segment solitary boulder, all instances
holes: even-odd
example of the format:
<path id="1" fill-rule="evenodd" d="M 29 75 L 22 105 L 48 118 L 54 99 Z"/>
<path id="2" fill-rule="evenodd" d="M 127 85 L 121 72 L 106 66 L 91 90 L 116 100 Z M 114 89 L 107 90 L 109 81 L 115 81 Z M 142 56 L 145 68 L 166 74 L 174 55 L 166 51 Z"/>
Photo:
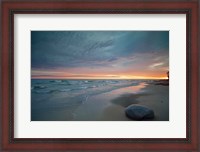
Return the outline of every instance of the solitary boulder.
<path id="1" fill-rule="evenodd" d="M 153 110 L 143 106 L 139 105 L 131 105 L 127 107 L 125 111 L 125 112 L 127 116 L 128 117 L 134 120 L 141 120 L 150 119 L 154 118 L 154 112 Z"/>

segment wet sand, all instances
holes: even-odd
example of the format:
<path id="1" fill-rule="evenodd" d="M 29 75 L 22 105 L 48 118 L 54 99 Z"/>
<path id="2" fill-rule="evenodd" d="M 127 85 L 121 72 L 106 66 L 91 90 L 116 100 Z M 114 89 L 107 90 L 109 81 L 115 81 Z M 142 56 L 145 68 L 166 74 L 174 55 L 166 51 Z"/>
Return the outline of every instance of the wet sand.
<path id="1" fill-rule="evenodd" d="M 125 108 L 132 104 L 137 104 L 145 106 L 154 110 L 155 117 L 152 121 L 169 121 L 169 86 L 165 83 L 161 82 L 157 83 L 148 83 L 142 82 L 137 85 L 119 88 L 114 90 L 89 96 L 82 100 L 82 97 L 77 96 L 73 97 L 66 93 L 65 92 L 48 94 L 49 95 L 34 94 L 33 98 L 34 100 L 34 104 L 32 104 L 32 121 L 134 121 L 125 116 Z"/>
<path id="2" fill-rule="evenodd" d="M 133 104 L 137 104 L 145 106 L 154 110 L 155 116 L 156 117 L 152 120 L 155 121 L 168 121 L 169 119 L 169 86 L 160 84 L 160 85 L 151 84 L 147 85 L 146 83 L 140 83 L 139 85 L 117 89 L 106 93 L 104 93 L 88 98 L 87 102 L 84 103 L 78 107 L 75 111 L 75 115 L 74 120 L 81 121 L 85 120 L 86 121 L 133 121 L 125 116 L 125 108 L 130 105 Z"/>

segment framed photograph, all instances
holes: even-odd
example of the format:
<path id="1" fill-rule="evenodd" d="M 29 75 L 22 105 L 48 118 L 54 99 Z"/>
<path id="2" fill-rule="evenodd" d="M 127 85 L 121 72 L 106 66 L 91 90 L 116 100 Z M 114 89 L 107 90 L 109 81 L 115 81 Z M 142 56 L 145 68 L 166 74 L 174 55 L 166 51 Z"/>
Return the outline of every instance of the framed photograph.
<path id="1" fill-rule="evenodd" d="M 14 1 L 8 0 L 1 2 L 2 9 L 1 30 L 2 34 L 1 41 L 2 46 L 1 55 L 1 88 L 2 104 L 1 108 L 2 150 L 28 150 L 49 150 L 56 151 L 60 150 L 73 151 L 116 151 L 142 151 L 199 151 L 199 104 L 199 38 L 199 16 L 198 1 L 141 1 L 89 1 L 85 2 L 79 1 L 58 1 L 54 0 L 36 1 Z"/>

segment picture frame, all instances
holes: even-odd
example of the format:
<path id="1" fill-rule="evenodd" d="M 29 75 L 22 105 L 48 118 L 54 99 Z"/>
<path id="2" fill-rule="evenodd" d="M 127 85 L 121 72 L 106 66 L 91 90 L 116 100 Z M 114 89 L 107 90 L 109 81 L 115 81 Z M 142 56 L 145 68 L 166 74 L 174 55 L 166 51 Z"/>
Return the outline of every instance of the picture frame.
<path id="1" fill-rule="evenodd" d="M 55 151 L 59 150 L 74 151 L 80 151 L 84 150 L 89 151 L 113 151 L 117 150 L 124 151 L 136 151 L 140 150 L 145 151 L 199 151 L 199 140 L 200 136 L 199 123 L 200 106 L 199 101 L 199 39 L 199 0 L 183 1 L 185 0 L 177 1 L 160 1 L 162 0 L 154 1 L 105 1 L 58 1 L 54 0 L 34 1 L 19 1 L 5 0 L 1 2 L 2 13 L 1 20 L 1 33 L 2 31 L 1 40 L 1 87 L 1 125 L 2 135 L 1 133 L 2 150 L 14 151 L 21 150 L 51 150 Z M 14 133 L 15 129 L 14 124 L 14 106 L 15 102 L 14 93 L 14 87 L 16 82 L 14 82 L 14 56 L 15 52 L 14 47 L 14 14 L 186 14 L 186 82 L 186 138 L 15 138 Z"/>

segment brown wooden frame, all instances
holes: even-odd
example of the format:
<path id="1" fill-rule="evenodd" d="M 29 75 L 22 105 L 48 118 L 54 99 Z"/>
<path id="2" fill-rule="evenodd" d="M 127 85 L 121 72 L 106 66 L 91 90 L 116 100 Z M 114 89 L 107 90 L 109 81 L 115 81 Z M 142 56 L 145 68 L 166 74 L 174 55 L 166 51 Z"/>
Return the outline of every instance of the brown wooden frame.
<path id="1" fill-rule="evenodd" d="M 152 1 L 141 0 L 115 1 L 114 0 L 102 1 L 98 0 L 94 1 L 84 1 L 78 0 L 72 1 L 40 0 L 25 0 L 27 1 L 19 0 L 20 1 L 12 0 L 3 0 L 1 3 L 1 42 L 1 89 L 1 124 L 1 151 L 12 150 L 28 150 L 26 151 L 35 150 L 67 150 L 71 151 L 92 150 L 112 151 L 116 150 L 127 151 L 136 151 L 141 150 L 145 151 L 149 150 L 154 151 L 158 150 L 167 151 L 200 151 L 199 142 L 200 135 L 199 132 L 200 123 L 199 116 L 200 112 L 199 95 L 199 49 L 198 45 L 200 33 L 199 26 L 200 26 L 198 18 L 199 17 L 198 0 L 178 0 L 174 1 L 168 0 L 164 1 L 160 0 Z M 77 139 L 61 138 L 22 138 L 18 139 L 14 138 L 14 27 L 14 14 L 23 14 L 44 14 L 59 13 L 57 14 L 69 13 L 84 14 L 82 13 L 97 14 L 144 14 L 148 13 L 159 14 L 186 14 L 187 18 L 187 63 L 187 85 L 187 94 L 186 92 L 187 100 L 187 116 L 186 114 L 187 122 L 187 138 L 162 138 L 158 139 L 154 138 L 140 138 L 142 139 L 134 138 L 129 139 L 125 138 L 115 139 L 106 138 L 102 139 L 98 138 Z"/>

